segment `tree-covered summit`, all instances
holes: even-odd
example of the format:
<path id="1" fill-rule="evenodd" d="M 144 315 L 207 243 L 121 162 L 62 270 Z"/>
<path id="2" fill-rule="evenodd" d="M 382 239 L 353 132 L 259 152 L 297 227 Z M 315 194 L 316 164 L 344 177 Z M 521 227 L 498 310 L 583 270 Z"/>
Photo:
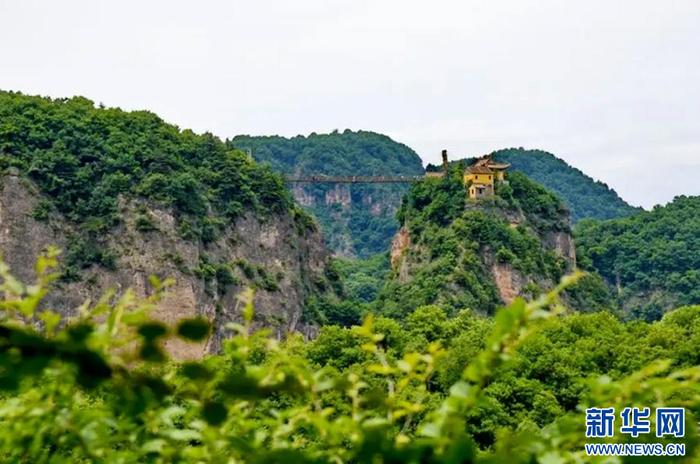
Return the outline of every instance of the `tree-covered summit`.
<path id="1" fill-rule="evenodd" d="M 393 140 L 388 136 L 370 131 L 354 131 L 347 129 L 342 132 L 336 131 L 325 134 L 313 133 L 307 136 L 300 135 L 289 138 L 278 136 L 258 136 L 238 135 L 228 141 L 229 145 L 243 149 L 250 149 L 254 158 L 259 161 L 270 163 L 274 169 L 290 174 L 359 175 L 404 174 L 417 175 L 423 172 L 422 161 L 410 147 Z"/>
<path id="2" fill-rule="evenodd" d="M 127 112 L 117 108 L 104 108 L 83 97 L 53 99 L 0 90 L 0 170 L 13 166 L 34 181 L 49 202 L 47 208 L 56 210 L 91 231 L 103 231 L 119 222 L 118 201 L 120 196 L 140 196 L 172 207 L 180 217 L 185 234 L 206 239 L 215 233 L 216 228 L 249 210 L 261 215 L 289 210 L 294 206 L 279 177 L 268 168 L 256 163 L 242 152 L 230 149 L 219 139 L 209 133 L 198 135 L 165 122 L 156 115 L 147 111 Z"/>
<path id="3" fill-rule="evenodd" d="M 644 211 L 629 217 L 605 221 L 582 220 L 575 229 L 576 241 L 580 266 L 598 271 L 615 290 L 622 306 L 633 316 L 651 320 L 660 318 L 664 312 L 680 305 L 700 303 L 700 197 L 679 196 L 666 206 L 657 206 L 651 211 Z"/>
<path id="4" fill-rule="evenodd" d="M 628 216 L 642 210 L 626 203 L 614 190 L 604 183 L 595 180 L 578 169 L 570 165 L 565 161 L 546 151 L 535 149 L 525 149 L 521 147 L 496 150 L 491 153 L 495 161 L 511 163 L 510 170 L 522 172 L 530 178 L 558 195 L 571 211 L 571 216 L 574 223 L 584 218 L 607 219 Z M 439 166 L 429 164 L 425 169 L 431 171 L 440 170 Z M 468 158 L 460 161 L 469 163 L 477 158 Z"/>
<path id="5" fill-rule="evenodd" d="M 511 170 L 521 172 L 561 197 L 571 211 L 572 221 L 576 222 L 583 218 L 608 219 L 630 215 L 640 210 L 631 206 L 622 199 L 614 190 L 604 183 L 595 180 L 578 169 L 552 154 L 542 150 L 528 150 L 521 148 L 509 148 L 492 152 L 495 160 L 511 163 Z"/>
<path id="6" fill-rule="evenodd" d="M 149 111 L 127 111 L 116 108 L 106 108 L 82 97 L 55 99 L 0 91 L 0 179 L 5 173 L 18 174 L 36 195 L 37 205 L 23 213 L 48 224 L 64 238 L 64 280 L 81 281 L 85 270 L 95 264 L 116 272 L 119 259 L 130 251 L 118 249 L 109 242 L 124 231 L 116 229 L 133 219 L 138 231 L 155 231 L 154 219 L 146 205 L 162 209 L 172 215 L 174 238 L 207 246 L 222 237 L 236 221 L 246 215 L 264 221 L 276 216 L 291 217 L 300 232 L 314 227 L 311 218 L 296 206 L 284 186 L 282 178 L 268 167 L 257 163 L 244 153 L 227 147 L 223 141 L 208 133 L 199 135 L 167 123 Z"/>

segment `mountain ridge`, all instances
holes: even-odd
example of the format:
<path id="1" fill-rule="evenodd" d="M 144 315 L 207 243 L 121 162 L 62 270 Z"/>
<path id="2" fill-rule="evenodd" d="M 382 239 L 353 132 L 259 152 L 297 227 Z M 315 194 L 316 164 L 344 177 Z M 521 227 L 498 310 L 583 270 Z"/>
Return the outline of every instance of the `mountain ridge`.
<path id="1" fill-rule="evenodd" d="M 522 172 L 530 178 L 560 196 L 571 210 L 573 224 L 584 218 L 607 219 L 627 216 L 643 210 L 630 205 L 618 195 L 616 191 L 604 183 L 595 179 L 553 154 L 544 150 L 536 149 L 525 149 L 521 147 L 495 150 L 491 154 L 495 160 L 511 163 L 511 170 Z"/>
<path id="2" fill-rule="evenodd" d="M 256 160 L 267 163 L 276 171 L 289 176 L 336 175 L 376 176 L 381 175 L 420 175 L 443 168 L 429 164 L 423 170 L 421 158 L 406 145 L 393 140 L 388 136 L 370 131 L 352 131 L 348 129 L 324 134 L 299 135 L 294 137 L 240 135 L 226 141 L 229 146 L 249 151 Z M 393 216 L 398 209 L 403 195 L 408 191 L 408 186 L 396 185 L 295 184 L 288 186 L 296 201 L 319 219 L 328 246 L 339 256 L 364 258 L 387 249 L 399 225 Z M 627 204 L 614 190 L 546 151 L 511 148 L 492 151 L 494 159 L 510 163 L 513 171 L 520 171 L 560 196 L 571 210 L 573 222 L 586 218 L 606 219 L 630 215 L 640 210 Z M 474 159 L 462 159 L 463 165 Z"/>

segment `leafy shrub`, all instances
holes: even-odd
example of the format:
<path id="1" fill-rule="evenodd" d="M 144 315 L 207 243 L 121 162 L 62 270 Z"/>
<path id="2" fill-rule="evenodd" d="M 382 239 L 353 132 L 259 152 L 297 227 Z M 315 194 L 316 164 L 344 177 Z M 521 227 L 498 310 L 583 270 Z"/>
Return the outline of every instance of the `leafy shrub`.
<path id="1" fill-rule="evenodd" d="M 41 198 L 37 204 L 32 212 L 32 217 L 37 220 L 42 221 L 47 220 L 53 208 L 52 204 L 49 200 Z"/>
<path id="2" fill-rule="evenodd" d="M 146 214 L 138 214 L 135 219 L 135 227 L 137 231 L 144 232 L 149 232 L 158 230 L 150 216 Z"/>
<path id="3" fill-rule="evenodd" d="M 236 285 L 240 283 L 234 274 L 232 269 L 230 265 L 226 264 L 220 264 L 215 267 L 215 276 L 216 280 L 220 287 L 224 288 L 231 285 Z"/>
<path id="4" fill-rule="evenodd" d="M 80 280 L 81 276 L 80 271 L 94 265 L 99 265 L 109 270 L 116 270 L 117 257 L 115 253 L 109 250 L 106 246 L 101 244 L 96 239 L 86 239 L 80 236 L 70 238 L 68 245 L 66 260 L 66 269 L 63 275 L 63 280 L 73 281 Z"/>
<path id="5" fill-rule="evenodd" d="M 278 291 L 279 287 L 277 279 L 275 275 L 269 273 L 262 267 L 258 267 L 257 272 L 259 278 L 257 282 L 260 287 L 268 291 Z"/>
<path id="6" fill-rule="evenodd" d="M 147 316 L 170 283 L 151 279 L 155 292 L 142 302 L 128 293 L 108 305 L 107 299 L 87 308 L 74 320 L 61 321 L 59 314 L 38 310 L 48 285 L 54 278 L 55 252 L 39 259 L 37 283 L 24 287 L 0 264 L 1 315 L 0 324 L 0 456 L 7 462 L 220 462 L 221 457 L 249 462 L 510 462 L 581 462 L 585 432 L 582 410 L 588 406 L 682 406 L 687 409 L 686 458 L 667 457 L 667 463 L 700 458 L 695 420 L 700 409 L 700 369 L 695 345 L 700 335 L 700 307 L 684 308 L 655 324 L 625 324 L 605 314 L 558 317 L 556 297 L 576 276 L 530 305 L 521 300 L 499 311 L 491 322 L 463 312 L 450 320 L 429 307 L 416 312 L 403 332 L 397 322 L 368 316 L 362 325 L 349 328 L 325 327 L 313 343 L 294 336 L 277 343 L 264 331 L 253 332 L 252 293 L 243 294 L 242 324 L 232 324 L 233 338 L 225 342 L 222 353 L 199 361 L 169 362 L 162 343 L 174 337 L 201 342 L 211 334 L 208 322 L 200 318 L 181 321 L 171 328 Z M 434 337 L 414 352 L 411 342 Z M 611 441 L 635 441 L 624 434 Z"/>
<path id="7" fill-rule="evenodd" d="M 517 258 L 515 254 L 507 248 L 502 247 L 498 249 L 496 254 L 496 258 L 499 263 L 513 263 Z"/>
<path id="8" fill-rule="evenodd" d="M 254 279 L 256 275 L 256 267 L 247 261 L 243 259 L 238 259 L 234 262 L 238 267 L 242 271 L 246 278 L 250 279 Z"/>

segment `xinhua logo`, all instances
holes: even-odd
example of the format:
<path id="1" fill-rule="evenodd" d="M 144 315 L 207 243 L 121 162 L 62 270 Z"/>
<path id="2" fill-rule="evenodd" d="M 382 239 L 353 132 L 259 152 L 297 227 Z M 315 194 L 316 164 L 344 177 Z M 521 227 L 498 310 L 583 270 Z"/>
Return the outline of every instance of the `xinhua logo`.
<path id="1" fill-rule="evenodd" d="M 615 408 L 590 408 L 586 410 L 586 437 L 599 438 L 610 437 L 614 436 Z"/>
<path id="2" fill-rule="evenodd" d="M 652 433 L 652 412 L 650 408 L 626 407 L 617 415 L 614 407 L 600 408 L 595 407 L 586 409 L 586 438 L 606 438 L 613 437 L 617 433 L 635 438 Z M 585 444 L 585 450 L 590 455 L 647 456 L 685 456 L 685 445 L 677 443 L 618 443 L 616 444 Z M 667 437 L 680 438 L 685 437 L 685 408 L 676 408 L 662 407 L 655 410 L 653 425 L 655 436 L 659 438 Z"/>
<path id="3" fill-rule="evenodd" d="M 615 408 L 587 408 L 586 413 L 586 437 L 593 438 L 604 438 L 614 436 L 616 417 Z M 685 408 L 657 408 L 656 412 L 655 429 L 656 437 L 672 436 L 676 438 L 681 438 L 685 436 Z M 619 433 L 630 435 L 635 438 L 642 434 L 651 433 L 650 408 L 633 408 L 629 407 L 622 410 L 619 415 L 620 420 Z"/>
<path id="4" fill-rule="evenodd" d="M 685 408 L 658 408 L 656 411 L 656 437 L 662 437 L 667 435 L 671 435 L 677 438 L 685 437 Z"/>

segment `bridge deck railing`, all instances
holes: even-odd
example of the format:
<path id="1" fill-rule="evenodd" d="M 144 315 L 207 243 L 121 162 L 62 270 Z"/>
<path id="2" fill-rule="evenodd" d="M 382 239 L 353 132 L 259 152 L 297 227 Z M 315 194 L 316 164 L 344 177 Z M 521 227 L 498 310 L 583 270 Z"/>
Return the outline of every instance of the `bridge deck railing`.
<path id="1" fill-rule="evenodd" d="M 289 183 L 409 183 L 419 181 L 426 177 L 422 175 L 418 176 L 335 176 L 316 175 L 312 176 L 286 176 L 285 181 Z"/>

